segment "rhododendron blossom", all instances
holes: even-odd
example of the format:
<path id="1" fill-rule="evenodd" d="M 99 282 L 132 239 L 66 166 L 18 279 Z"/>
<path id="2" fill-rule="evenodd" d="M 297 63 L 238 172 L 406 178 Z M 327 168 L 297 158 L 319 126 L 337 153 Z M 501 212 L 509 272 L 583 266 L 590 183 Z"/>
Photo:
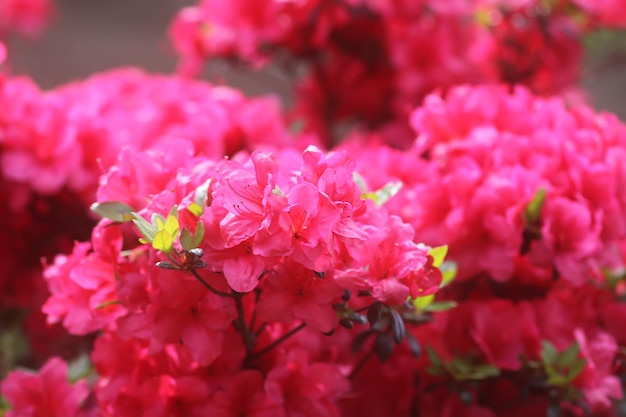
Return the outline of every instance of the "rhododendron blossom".
<path id="1" fill-rule="evenodd" d="M 626 370 L 626 128 L 615 116 L 586 107 L 576 83 L 581 73 L 582 37 L 599 29 L 625 26 L 626 10 L 619 1 L 558 0 L 392 0 L 202 0 L 181 10 L 169 29 L 184 75 L 153 75 L 137 69 L 116 69 L 45 91 L 27 77 L 9 74 L 10 60 L 0 43 L 0 416 L 127 417 L 281 417 L 360 416 L 493 417 L 564 416 L 618 417 L 623 411 Z M 291 109 L 283 111 L 278 96 L 247 98 L 237 90 L 187 78 L 199 72 L 205 58 L 282 72 L 295 93 Z M 39 0 L 0 0 L 0 42 L 10 31 L 36 31 L 43 23 L 50 3 Z"/>
<path id="2" fill-rule="evenodd" d="M 66 363 L 57 357 L 53 357 L 45 364 L 37 374 L 33 374 L 20 371 L 13 371 L 0 385 L 0 391 L 10 403 L 13 409 L 5 413 L 7 417 L 33 416 L 74 417 L 83 416 L 81 406 L 89 394 L 88 384 L 84 379 L 72 384 L 68 383 L 67 378 L 68 367 Z"/>

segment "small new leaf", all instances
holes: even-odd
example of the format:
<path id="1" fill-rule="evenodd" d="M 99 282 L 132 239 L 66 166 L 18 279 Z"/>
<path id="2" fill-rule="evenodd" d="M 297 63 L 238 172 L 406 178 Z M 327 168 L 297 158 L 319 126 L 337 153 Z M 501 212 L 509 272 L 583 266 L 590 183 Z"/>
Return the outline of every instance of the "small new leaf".
<path id="1" fill-rule="evenodd" d="M 433 260 L 433 265 L 434 267 L 438 267 L 443 264 L 444 261 L 448 251 L 448 246 L 446 245 L 442 245 L 444 246 L 440 246 L 430 249 L 428 252 L 429 255 L 432 256 Z"/>
<path id="2" fill-rule="evenodd" d="M 435 298 L 434 294 L 430 294 L 432 295 L 429 295 L 418 297 L 413 300 L 413 304 L 416 310 L 420 312 L 422 312 L 431 304 L 432 304 Z"/>
<path id="3" fill-rule="evenodd" d="M 157 232 L 157 228 L 151 224 L 138 214 L 134 212 L 132 214 L 133 220 L 132 220 L 145 240 L 146 243 L 152 243 L 155 237 Z"/>
<path id="4" fill-rule="evenodd" d="M 199 216 L 204 212 L 204 207 L 206 207 L 208 203 L 208 190 L 212 181 L 209 179 L 197 188 L 196 187 L 194 198 L 194 202 L 199 208 L 199 214 L 193 213 Z M 193 208 L 196 209 L 196 207 Z"/>
<path id="5" fill-rule="evenodd" d="M 566 349 L 566 350 L 561 353 L 559 360 L 559 365 L 565 367 L 569 367 L 574 364 L 580 352 L 580 348 L 579 343 L 575 342 Z"/>
<path id="6" fill-rule="evenodd" d="M 165 230 L 160 230 L 155 236 L 152 242 L 152 246 L 154 249 L 162 252 L 168 254 L 170 253 L 173 247 L 174 240 L 171 234 Z"/>
<path id="7" fill-rule="evenodd" d="M 539 221 L 542 208 L 545 202 L 546 194 L 546 189 L 542 187 L 538 189 L 533 197 L 526 207 L 524 213 L 524 217 L 527 224 L 531 225 L 535 224 Z"/>
<path id="8" fill-rule="evenodd" d="M 402 182 L 391 182 L 387 184 L 382 188 L 376 191 L 364 193 L 362 197 L 366 199 L 371 199 L 379 207 L 383 205 L 399 192 L 403 185 Z"/>
<path id="9" fill-rule="evenodd" d="M 453 301 L 442 301 L 438 302 L 434 302 L 430 304 L 423 309 L 424 312 L 430 312 L 430 313 L 446 311 L 456 307 L 457 306 L 457 302 Z"/>
<path id="10" fill-rule="evenodd" d="M 458 270 L 457 263 L 453 261 L 444 261 L 439 268 L 442 274 L 442 281 L 439 288 L 443 288 L 449 284 L 456 278 Z"/>
<path id="11" fill-rule="evenodd" d="M 194 241 L 193 237 L 191 233 L 187 228 L 183 228 L 181 231 L 180 238 L 179 240 L 181 245 L 184 250 L 189 251 L 195 248 Z"/>
<path id="12" fill-rule="evenodd" d="M 90 207 L 91 210 L 100 216 L 120 223 L 127 222 L 133 220 L 133 209 L 129 206 L 123 203 L 119 202 L 105 202 L 101 203 L 95 202 Z"/>
<path id="13" fill-rule="evenodd" d="M 542 360 L 545 365 L 556 365 L 559 358 L 559 354 L 555 347 L 551 342 L 544 340 L 542 343 L 542 350 L 540 356 Z"/>
<path id="14" fill-rule="evenodd" d="M 367 193 L 367 185 L 366 187 L 365 181 L 362 176 L 355 171 L 354 173 L 353 171 L 353 178 L 355 182 L 359 187 L 361 191 L 362 195 L 363 194 Z"/>
<path id="15" fill-rule="evenodd" d="M 199 247 L 201 244 L 203 240 L 205 233 L 205 229 L 204 225 L 202 221 L 199 221 L 197 225 L 194 234 L 193 239 L 194 247 Z"/>

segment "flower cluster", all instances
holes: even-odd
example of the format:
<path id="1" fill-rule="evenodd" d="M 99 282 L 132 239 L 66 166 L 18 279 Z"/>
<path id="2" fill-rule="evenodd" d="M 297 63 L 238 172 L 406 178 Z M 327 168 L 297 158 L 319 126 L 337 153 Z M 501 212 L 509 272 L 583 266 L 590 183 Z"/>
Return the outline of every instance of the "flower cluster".
<path id="1" fill-rule="evenodd" d="M 278 146 L 297 144 L 282 123 L 277 100 L 273 98 L 248 99 L 236 90 L 173 76 L 151 75 L 135 69 L 120 69 L 44 92 L 27 77 L 7 77 L 0 81 L 0 215 L 0 227 L 0 329 L 15 329 L 27 333 L 39 358 L 46 359 L 54 343 L 36 343 L 35 340 L 58 339 L 59 327 L 47 329 L 42 314 L 34 314 L 25 322 L 22 312 L 26 309 L 37 311 L 49 294 L 41 277 L 41 259 L 51 262 L 56 253 L 71 253 L 74 240 L 87 240 L 96 221 L 87 208 L 95 199 L 99 177 L 117 161 L 119 152 L 123 152 L 122 162 L 109 176 L 118 178 L 122 188 L 128 168 L 136 171 L 131 175 L 153 175 L 150 181 L 141 182 L 142 190 L 127 188 L 129 197 L 142 200 L 159 191 L 164 184 L 159 178 L 169 174 L 153 171 L 168 168 L 155 162 L 134 160 L 134 153 L 149 148 L 153 159 L 172 157 L 185 158 L 190 155 L 204 155 L 218 158 L 238 151 L 267 145 Z M 187 146 L 178 153 L 152 146 L 156 141 L 166 142 L 185 138 Z M 71 357 L 75 350 L 64 347 L 51 352 Z M 5 357 L 6 367 L 13 362 Z"/>
<path id="2" fill-rule="evenodd" d="M 407 380 L 393 381 L 396 376 L 387 366 L 369 370 L 371 379 L 381 383 L 362 388 L 375 391 L 391 384 L 401 413 L 415 407 L 425 415 L 509 416 L 514 415 L 542 415 L 562 409 L 579 416 L 586 409 L 597 415 L 611 415 L 612 400 L 622 398 L 624 317 L 623 291 L 626 185 L 622 163 L 626 150 L 626 127 L 609 114 L 597 114 L 585 107 L 568 108 L 563 100 L 534 98 L 525 88 L 473 87 L 454 87 L 446 96 L 432 95 L 413 113 L 411 122 L 419 136 L 409 151 L 402 152 L 382 146 L 364 147 L 357 141 L 345 145 L 360 163 L 356 165 L 367 183 L 376 188 L 387 182 L 402 181 L 404 186 L 385 207 L 414 226 L 417 239 L 433 246 L 445 241 L 449 246 L 449 257 L 458 264 L 458 278 L 437 295 L 437 302 L 457 307 L 435 315 L 433 323 L 416 329 L 415 338 L 427 341 L 428 359 L 409 366 L 419 378 L 418 388 L 410 388 Z M 374 172 L 361 169 L 375 162 L 379 169 Z M 369 414 L 357 407 L 360 415 L 385 415 L 381 410 Z M 406 367 L 407 360 L 398 360 L 398 367 Z"/>
<path id="3" fill-rule="evenodd" d="M 54 5 L 53 0 L 0 0 L 0 39 L 4 38 L 9 34 L 14 32 L 24 36 L 34 36 L 39 34 L 45 29 L 54 13 Z"/>
<path id="4" fill-rule="evenodd" d="M 621 2 L 557 1 L 532 0 L 512 1 L 423 1 L 355 0 L 259 1 L 239 0 L 226 3 L 213 0 L 200 0 L 196 6 L 183 9 L 169 28 L 175 47 L 182 58 L 181 71 L 196 73 L 204 59 L 218 57 L 243 60 L 258 66 L 274 63 L 289 72 L 306 73 L 295 85 L 297 98 L 294 117 L 304 117 L 310 130 L 319 132 L 330 142 L 342 124 L 356 122 L 366 127 L 381 127 L 395 143 L 411 140 L 406 130 L 402 141 L 398 139 L 408 111 L 433 89 L 446 88 L 459 83 L 523 83 L 539 94 L 550 94 L 573 88 L 580 74 L 583 35 L 600 27 L 624 27 L 626 23 L 626 7 Z"/>
<path id="5" fill-rule="evenodd" d="M 354 178 L 355 161 L 344 152 L 326 154 L 312 146 L 302 152 L 291 149 L 240 153 L 223 160 L 191 156 L 189 141 L 164 142 L 171 154 L 168 158 L 148 150 L 134 155 L 134 162 L 146 167 L 159 164 L 157 187 L 144 193 L 140 190 L 153 185 L 152 172 L 122 171 L 126 167 L 125 152 L 102 180 L 94 210 L 106 217 L 94 230 L 91 243 L 78 243 L 70 256 L 60 256 L 44 273 L 52 294 L 42 309 L 52 323 L 60 321 L 70 333 L 81 335 L 102 329 L 92 357 L 99 375 L 95 389 L 101 409 L 108 415 L 187 413 L 194 415 L 211 412 L 229 414 L 239 409 L 284 415 L 312 408 L 317 415 L 338 415 L 338 399 L 350 393 L 349 374 L 358 372 L 353 358 L 331 355 L 325 342 L 335 331 L 342 336 L 332 344 L 349 343 L 350 333 L 342 333 L 338 328 L 368 328 L 364 311 L 368 312 L 374 352 L 385 361 L 395 346 L 404 344 L 406 329 L 417 312 L 407 301 L 437 292 L 442 280 L 427 247 L 414 243 L 413 228 L 366 198 Z M 137 244 L 128 235 L 137 234 L 143 244 Z"/>
<path id="6" fill-rule="evenodd" d="M 474 0 L 470 1 L 380 0 L 204 0 L 181 11 L 170 28 L 185 73 L 196 72 L 206 57 L 229 57 L 261 66 L 276 63 L 295 72 L 297 98 L 294 110 L 283 115 L 276 97 L 246 98 L 236 90 L 175 75 L 150 75 L 136 69 L 118 69 L 45 92 L 29 79 L 0 73 L 0 416 L 104 417 L 445 416 L 476 417 L 577 416 L 620 417 L 626 378 L 626 126 L 609 114 L 597 114 L 568 92 L 580 74 L 581 36 L 599 28 L 626 25 L 626 3 L 619 0 Z M 7 30 L 35 30 L 48 1 L 0 0 L 0 41 Z M 0 42 L 0 65 L 7 54 Z M 343 143 L 323 149 L 336 139 Z"/>

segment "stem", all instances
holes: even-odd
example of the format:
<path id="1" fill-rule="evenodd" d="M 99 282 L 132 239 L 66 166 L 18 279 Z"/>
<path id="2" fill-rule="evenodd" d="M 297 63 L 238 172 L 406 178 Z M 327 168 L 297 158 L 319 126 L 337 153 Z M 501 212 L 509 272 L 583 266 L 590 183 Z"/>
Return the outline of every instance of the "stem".
<path id="1" fill-rule="evenodd" d="M 267 326 L 267 322 L 263 322 L 259 327 L 259 329 L 255 332 L 255 336 L 258 337 L 263 331 L 266 327 Z"/>
<path id="2" fill-rule="evenodd" d="M 369 350 L 367 354 L 363 356 L 350 373 L 349 378 L 352 381 L 374 354 L 375 352 L 375 348 L 373 348 Z"/>
<path id="3" fill-rule="evenodd" d="M 301 324 L 274 341 L 264 348 L 257 352 L 253 353 L 250 357 L 250 359 L 255 359 L 264 355 L 269 352 L 281 343 L 301 330 L 306 326 L 306 323 L 301 323 Z"/>
<path id="4" fill-rule="evenodd" d="M 243 303 L 242 298 L 243 300 L 242 294 L 238 293 L 234 293 L 234 297 L 238 314 L 236 320 L 238 329 L 242 335 L 247 354 L 251 353 L 254 347 L 255 342 L 255 338 L 248 327 L 245 321 L 245 315 Z"/>
<path id="5" fill-rule="evenodd" d="M 233 294 L 224 292 L 216 289 L 209 284 L 195 269 L 191 269 L 190 271 L 197 279 L 200 283 L 216 295 L 226 297 L 234 297 L 234 295 Z"/>

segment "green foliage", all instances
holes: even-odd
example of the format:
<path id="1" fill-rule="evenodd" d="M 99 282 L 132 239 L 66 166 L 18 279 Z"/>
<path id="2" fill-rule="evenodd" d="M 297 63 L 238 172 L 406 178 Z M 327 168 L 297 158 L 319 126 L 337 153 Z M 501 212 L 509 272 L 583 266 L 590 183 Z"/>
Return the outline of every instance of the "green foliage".
<path id="1" fill-rule="evenodd" d="M 542 187 L 538 189 L 533 197 L 526 207 L 526 208 L 523 214 L 525 222 L 528 226 L 535 225 L 539 222 L 542 208 L 545 202 L 546 196 L 546 189 Z"/>
<path id="2" fill-rule="evenodd" d="M 548 341 L 543 341 L 542 344 L 541 358 L 547 378 L 548 385 L 558 387 L 564 387 L 570 384 L 582 371 L 586 364 L 586 360 L 580 357 L 580 347 L 576 341 L 563 352 L 558 352 L 554 345 Z"/>
<path id="3" fill-rule="evenodd" d="M 380 189 L 375 191 L 368 191 L 367 186 L 362 176 L 355 172 L 353 174 L 353 178 L 359 187 L 362 193 L 362 198 L 371 200 L 379 207 L 383 205 L 399 192 L 403 185 L 400 181 L 388 183 Z"/>
<path id="4" fill-rule="evenodd" d="M 448 245 L 445 245 L 441 246 L 435 247 L 429 250 L 429 255 L 432 256 L 433 260 L 433 266 L 438 267 L 444 262 L 446 256 L 448 251 Z"/>
<path id="5" fill-rule="evenodd" d="M 134 210 L 129 206 L 123 203 L 119 202 L 104 202 L 102 203 L 95 203 L 90 206 L 91 210 L 100 216 L 120 223 L 127 222 L 133 220 L 133 214 Z"/>
<path id="6" fill-rule="evenodd" d="M 456 357 L 450 361 L 444 361 L 439 357 L 434 349 L 427 347 L 427 354 L 431 365 L 426 370 L 427 373 L 436 376 L 445 377 L 447 374 L 457 381 L 467 381 L 472 380 L 477 381 L 498 376 L 501 372 L 495 365 L 484 363 L 477 364 L 470 360 Z"/>

